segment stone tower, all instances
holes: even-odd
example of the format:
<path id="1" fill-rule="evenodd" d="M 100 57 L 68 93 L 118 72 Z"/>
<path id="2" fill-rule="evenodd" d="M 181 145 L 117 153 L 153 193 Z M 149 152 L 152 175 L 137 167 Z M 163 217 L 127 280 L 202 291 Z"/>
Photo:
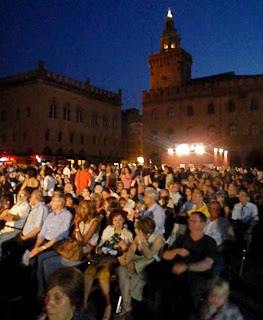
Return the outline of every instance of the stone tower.
<path id="1" fill-rule="evenodd" d="M 191 71 L 192 59 L 191 55 L 184 50 L 180 46 L 180 38 L 174 26 L 174 19 L 172 13 L 169 8 L 167 15 L 165 19 L 165 27 L 163 31 L 162 35 L 160 39 L 160 53 L 150 55 L 148 59 L 150 70 L 151 90 L 161 89 L 169 87 L 176 87 L 180 86 L 186 82 L 191 79 Z"/>

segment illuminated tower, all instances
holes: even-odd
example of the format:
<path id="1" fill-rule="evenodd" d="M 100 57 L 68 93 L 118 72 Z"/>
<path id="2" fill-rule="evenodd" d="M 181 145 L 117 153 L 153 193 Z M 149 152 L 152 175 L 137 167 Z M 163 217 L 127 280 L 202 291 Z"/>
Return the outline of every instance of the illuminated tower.
<path id="1" fill-rule="evenodd" d="M 165 19 L 165 27 L 163 31 L 162 35 L 160 39 L 160 53 L 150 55 L 148 59 L 150 70 L 151 88 L 152 90 L 161 89 L 169 87 L 176 87 L 180 86 L 186 82 L 191 79 L 191 72 L 192 58 L 190 54 L 180 47 L 180 38 L 174 26 L 174 19 L 172 13 L 169 8 L 167 15 Z"/>

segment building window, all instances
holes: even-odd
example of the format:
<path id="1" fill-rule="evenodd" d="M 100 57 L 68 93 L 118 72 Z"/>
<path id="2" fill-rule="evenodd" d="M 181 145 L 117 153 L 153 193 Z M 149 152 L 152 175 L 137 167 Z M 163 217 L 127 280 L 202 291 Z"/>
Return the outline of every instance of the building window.
<path id="1" fill-rule="evenodd" d="M 62 132 L 59 132 L 58 135 L 58 142 L 62 142 Z"/>
<path id="2" fill-rule="evenodd" d="M 251 99 L 250 105 L 250 109 L 251 111 L 256 110 L 260 109 L 259 108 L 258 104 L 258 100 L 256 99 Z"/>
<path id="3" fill-rule="evenodd" d="M 74 136 L 71 132 L 70 137 L 70 143 L 73 143 L 74 141 Z"/>
<path id="4" fill-rule="evenodd" d="M 94 127 L 98 125 L 98 119 L 97 114 L 93 114 L 92 117 L 92 124 Z"/>
<path id="5" fill-rule="evenodd" d="M 176 46 L 175 43 L 171 43 L 171 47 L 173 50 Z"/>
<path id="6" fill-rule="evenodd" d="M 233 101 L 231 99 L 228 104 L 228 111 L 231 112 L 235 112 L 236 108 L 236 107 Z"/>
<path id="7" fill-rule="evenodd" d="M 117 119 L 115 118 L 112 119 L 112 124 L 113 130 L 117 130 Z"/>
<path id="8" fill-rule="evenodd" d="M 52 118 L 56 118 L 57 114 L 57 106 L 55 104 L 51 104 L 50 107 L 49 117 Z"/>
<path id="9" fill-rule="evenodd" d="M 106 128 L 108 127 L 108 120 L 107 116 L 103 116 L 103 127 L 107 127 Z"/>
<path id="10" fill-rule="evenodd" d="M 49 141 L 50 133 L 50 131 L 48 130 L 46 130 L 45 137 L 45 141 Z"/>
<path id="11" fill-rule="evenodd" d="M 230 127 L 230 136 L 232 137 L 236 137 L 237 135 L 237 127 L 233 125 Z"/>
<path id="12" fill-rule="evenodd" d="M 4 132 L 1 136 L 2 140 L 2 143 L 6 143 L 6 135 Z"/>
<path id="13" fill-rule="evenodd" d="M 0 116 L 0 121 L 4 121 L 2 122 L 6 121 L 6 110 L 2 110 L 4 111 L 1 111 Z"/>
<path id="14" fill-rule="evenodd" d="M 20 118 L 20 116 L 21 112 L 19 107 L 16 111 L 16 120 L 19 120 Z"/>
<path id="15" fill-rule="evenodd" d="M 158 139 L 158 132 L 154 130 L 151 132 L 151 138 L 153 141 L 157 141 Z"/>
<path id="16" fill-rule="evenodd" d="M 169 107 L 171 108 L 168 108 L 168 113 L 167 111 L 168 117 L 169 118 L 174 118 L 175 114 L 175 111 L 173 107 Z"/>
<path id="17" fill-rule="evenodd" d="M 83 119 L 82 110 L 77 110 L 76 113 L 76 121 L 80 123 L 84 122 L 83 121 Z"/>
<path id="18" fill-rule="evenodd" d="M 187 107 L 187 115 L 189 116 L 193 116 L 194 113 L 193 108 L 191 105 Z"/>
<path id="19" fill-rule="evenodd" d="M 251 127 L 251 135 L 255 136 L 258 135 L 259 135 L 259 128 L 258 124 L 253 124 Z"/>
<path id="20" fill-rule="evenodd" d="M 167 134 L 168 132 L 168 138 L 169 140 L 173 140 L 174 138 L 174 129 L 170 128 L 169 127 Z"/>
<path id="21" fill-rule="evenodd" d="M 93 145 L 96 145 L 97 143 L 97 137 L 95 136 L 93 136 Z"/>
<path id="22" fill-rule="evenodd" d="M 64 120 L 68 120 L 69 122 L 70 118 L 70 110 L 69 106 L 65 106 L 64 108 L 63 117 Z"/>
<path id="23" fill-rule="evenodd" d="M 168 48 L 168 44 L 166 42 L 164 45 L 164 49 L 167 50 Z"/>
<path id="24" fill-rule="evenodd" d="M 30 117 L 31 115 L 31 108 L 29 107 L 27 107 L 27 109 L 26 113 L 27 117 Z"/>
<path id="25" fill-rule="evenodd" d="M 214 126 L 210 126 L 208 129 L 208 137 L 214 137 L 216 134 L 216 128 Z"/>
<path id="26" fill-rule="evenodd" d="M 153 120 L 157 119 L 157 112 L 154 108 L 154 110 L 152 110 L 152 119 L 155 119 Z"/>
<path id="27" fill-rule="evenodd" d="M 214 114 L 215 112 L 215 107 L 213 103 L 212 103 L 208 105 L 207 108 L 207 113 L 210 114 Z"/>
<path id="28" fill-rule="evenodd" d="M 83 144 L 84 144 L 84 136 L 82 134 L 80 138 L 80 143 Z"/>

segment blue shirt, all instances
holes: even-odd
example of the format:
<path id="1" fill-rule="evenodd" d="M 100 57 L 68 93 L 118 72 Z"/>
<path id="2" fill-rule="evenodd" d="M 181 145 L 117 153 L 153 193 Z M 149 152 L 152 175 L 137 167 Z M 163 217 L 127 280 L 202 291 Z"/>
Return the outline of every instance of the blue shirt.
<path id="1" fill-rule="evenodd" d="M 65 208 L 58 214 L 57 214 L 53 211 L 49 214 L 45 221 L 42 229 L 39 234 L 40 237 L 49 241 L 50 240 L 54 238 L 58 241 L 60 241 L 68 237 L 70 225 L 72 217 L 72 214 Z"/>
<path id="2" fill-rule="evenodd" d="M 250 202 L 247 202 L 244 207 L 241 203 L 237 203 L 234 207 L 233 211 L 232 212 L 232 219 L 235 220 L 240 220 L 243 222 L 248 223 L 252 226 L 253 226 L 258 223 L 259 218 L 258 217 L 258 209 L 256 205 Z"/>
<path id="3" fill-rule="evenodd" d="M 38 227 L 42 227 L 47 217 L 48 213 L 48 209 L 46 205 L 44 203 L 40 202 L 36 205 L 36 206 L 32 208 L 27 219 L 23 229 L 23 235 L 25 236 L 36 228 Z"/>
<path id="4" fill-rule="evenodd" d="M 155 203 L 145 211 L 141 213 L 142 218 L 143 217 L 148 217 L 146 216 L 153 218 L 153 221 L 154 219 L 156 225 L 155 229 L 155 233 L 164 234 L 165 230 L 164 226 L 165 224 L 165 214 L 161 206 L 156 203 Z"/>

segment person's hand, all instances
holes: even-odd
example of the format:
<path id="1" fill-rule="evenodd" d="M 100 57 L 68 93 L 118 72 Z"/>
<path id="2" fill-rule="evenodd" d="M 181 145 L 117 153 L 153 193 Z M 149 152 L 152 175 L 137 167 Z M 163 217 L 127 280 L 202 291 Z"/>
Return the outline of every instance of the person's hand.
<path id="1" fill-rule="evenodd" d="M 186 264 L 182 263 L 183 264 L 175 264 L 172 269 L 172 272 L 178 275 L 184 272 L 188 269 L 188 266 Z"/>
<path id="2" fill-rule="evenodd" d="M 163 258 L 166 260 L 171 260 L 175 258 L 175 257 L 178 253 L 178 249 L 174 249 L 170 250 L 166 250 L 163 255 Z"/>
<path id="3" fill-rule="evenodd" d="M 32 258 L 40 253 L 40 252 L 39 248 L 34 248 L 34 249 L 30 251 L 30 258 Z"/>
<path id="4" fill-rule="evenodd" d="M 120 265 L 124 265 L 122 266 L 127 265 L 127 261 L 125 255 L 121 255 L 123 256 L 118 257 L 118 262 L 119 260 Z"/>
<path id="5" fill-rule="evenodd" d="M 129 272 L 133 272 L 135 270 L 135 266 L 133 262 L 132 261 L 127 264 L 127 268 Z"/>
<path id="6" fill-rule="evenodd" d="M 20 235 L 19 234 L 20 240 L 26 240 L 26 238 L 22 233 Z"/>
<path id="7" fill-rule="evenodd" d="M 118 244 L 122 251 L 124 251 L 128 248 L 127 247 L 123 239 L 121 239 Z"/>
<path id="8" fill-rule="evenodd" d="M 144 235 L 142 231 L 137 229 L 136 233 L 138 237 L 139 241 L 143 241 L 146 240 Z"/>

